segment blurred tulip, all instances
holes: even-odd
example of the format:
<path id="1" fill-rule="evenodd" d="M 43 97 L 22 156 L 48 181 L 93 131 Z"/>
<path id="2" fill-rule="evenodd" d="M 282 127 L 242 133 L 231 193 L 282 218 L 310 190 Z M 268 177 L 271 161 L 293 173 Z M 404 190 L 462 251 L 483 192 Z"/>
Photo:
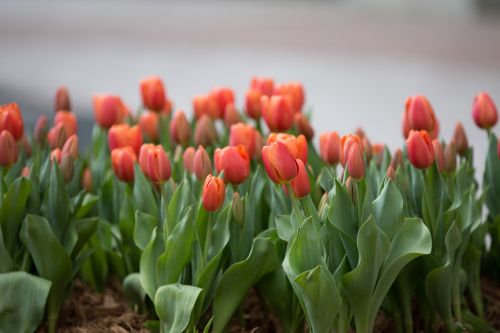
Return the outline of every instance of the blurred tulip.
<path id="1" fill-rule="evenodd" d="M 444 171 L 445 161 L 444 152 L 441 144 L 438 139 L 434 139 L 433 141 L 432 139 L 432 144 L 434 152 L 434 158 L 437 164 L 439 172 L 443 172 Z"/>
<path id="2" fill-rule="evenodd" d="M 14 137 L 11 132 L 6 130 L 2 130 L 0 134 L 0 165 L 5 167 L 9 167 L 17 161 L 19 153 L 17 145 Z"/>
<path id="3" fill-rule="evenodd" d="M 207 147 L 215 143 L 218 139 L 218 134 L 213 121 L 208 115 L 203 115 L 196 123 L 195 131 L 194 136 L 194 143 L 197 145 L 201 145 Z"/>
<path id="4" fill-rule="evenodd" d="M 156 184 L 162 183 L 168 180 L 171 176 L 171 165 L 169 160 L 165 151 L 161 145 L 143 144 L 140 150 L 139 161 L 139 165 L 146 177 Z"/>
<path id="5" fill-rule="evenodd" d="M 269 98 L 266 96 L 262 96 L 261 101 L 261 105 L 262 115 L 267 125 L 271 131 L 276 132 L 282 132 L 286 131 L 291 128 L 293 121 L 294 112 L 293 110 L 292 101 L 289 95 L 274 95 Z"/>
<path id="6" fill-rule="evenodd" d="M 24 128 L 22 116 L 19 107 L 16 103 L 9 103 L 11 104 L 0 105 L 0 132 L 6 130 L 10 132 L 16 141 L 21 139 L 24 133 Z"/>
<path id="7" fill-rule="evenodd" d="M 209 212 L 218 210 L 222 206 L 224 202 L 225 196 L 225 188 L 224 181 L 220 178 L 212 175 L 208 175 L 205 179 L 202 192 L 202 197 L 203 207 Z"/>
<path id="8" fill-rule="evenodd" d="M 166 115 L 169 116 L 172 112 L 173 108 L 173 104 L 172 100 L 167 98 L 165 102 L 164 106 L 161 111 L 161 113 Z"/>
<path id="9" fill-rule="evenodd" d="M 148 77 L 140 81 L 140 88 L 143 104 L 147 109 L 158 112 L 163 109 L 166 101 L 166 94 L 163 82 L 160 77 L 155 76 L 151 76 L 153 77 Z"/>
<path id="10" fill-rule="evenodd" d="M 366 137 L 366 134 L 362 127 L 357 127 L 354 132 L 354 134 L 358 136 L 362 139 Z"/>
<path id="11" fill-rule="evenodd" d="M 472 115 L 475 122 L 478 127 L 484 129 L 488 129 L 492 127 L 496 124 L 498 119 L 498 115 L 496 106 L 494 102 L 488 93 L 482 92 L 475 96 L 473 104 L 473 108 Z"/>
<path id="12" fill-rule="evenodd" d="M 120 97 L 115 95 L 107 94 L 101 94 L 93 97 L 93 105 L 95 118 L 97 123 L 103 128 L 109 129 L 113 125 L 122 123 L 127 116 L 128 112 L 127 108 Z"/>
<path id="13" fill-rule="evenodd" d="M 262 148 L 262 161 L 270 179 L 274 182 L 280 184 L 286 184 L 296 177 L 298 172 L 298 165 L 295 158 L 289 151 L 286 145 L 282 141 L 277 141 Z"/>
<path id="14" fill-rule="evenodd" d="M 391 159 L 390 166 L 396 171 L 399 166 L 402 165 L 403 161 L 403 154 L 401 149 L 399 147 L 394 153 Z"/>
<path id="15" fill-rule="evenodd" d="M 239 225 L 243 225 L 244 221 L 245 213 L 245 207 L 244 202 L 238 192 L 234 192 L 233 195 L 231 210 L 232 210 L 232 215 L 234 219 Z"/>
<path id="16" fill-rule="evenodd" d="M 92 177 L 91 170 L 87 167 L 86 167 L 83 172 L 82 177 L 82 182 L 81 184 L 84 189 L 88 192 L 91 192 L 92 190 Z"/>
<path id="17" fill-rule="evenodd" d="M 357 187 L 353 178 L 349 176 L 345 182 L 346 190 L 353 203 L 356 203 L 357 199 Z"/>
<path id="18" fill-rule="evenodd" d="M 408 137 L 409 133 L 411 129 L 408 117 L 408 113 L 405 111 L 403 115 L 402 126 L 402 130 L 403 136 L 406 140 Z"/>
<path id="19" fill-rule="evenodd" d="M 29 178 L 30 176 L 30 168 L 26 166 L 24 167 L 23 168 L 21 172 L 21 176 L 25 178 Z"/>
<path id="20" fill-rule="evenodd" d="M 194 156 L 193 165 L 194 172 L 196 176 L 199 181 L 203 181 L 208 175 L 212 173 L 212 164 L 209 156 L 203 146 L 199 146 Z"/>
<path id="21" fill-rule="evenodd" d="M 35 124 L 34 130 L 33 133 L 33 138 L 39 145 L 43 145 L 46 141 L 47 140 L 48 124 L 48 118 L 44 115 L 40 115 L 42 116 L 39 116 Z"/>
<path id="22" fill-rule="evenodd" d="M 141 114 L 139 118 L 139 126 L 141 129 L 142 133 L 147 135 L 148 139 L 154 142 L 158 141 L 159 133 L 158 125 L 159 123 L 159 117 L 158 113 L 146 111 Z"/>
<path id="23" fill-rule="evenodd" d="M 433 147 L 432 140 L 427 131 L 424 130 L 418 131 L 411 130 L 409 134 L 407 141 L 407 146 L 408 158 L 413 166 L 420 169 L 425 169 L 431 166 L 434 161 L 434 152 Z"/>
<path id="24" fill-rule="evenodd" d="M 392 180 L 395 181 L 396 179 L 396 174 L 394 168 L 393 169 L 392 165 L 389 165 L 386 172 L 386 176 L 387 178 Z"/>
<path id="25" fill-rule="evenodd" d="M 260 161 L 261 159 L 262 149 L 264 145 L 264 141 L 259 131 L 256 130 L 255 141 L 255 149 L 254 156 L 255 160 Z"/>
<path id="26" fill-rule="evenodd" d="M 62 110 L 65 111 L 71 111 L 71 105 L 70 101 L 69 92 L 66 86 L 61 86 L 57 89 L 55 97 L 55 107 L 54 112 L 58 113 L 57 112 Z"/>
<path id="27" fill-rule="evenodd" d="M 456 163 L 457 155 L 457 150 L 455 142 L 452 140 L 445 146 L 444 155 L 444 171 L 448 173 L 455 171 L 457 162 Z"/>
<path id="28" fill-rule="evenodd" d="M 60 148 L 62 148 L 68 136 L 67 135 L 66 130 L 63 123 L 59 123 L 49 130 L 48 134 L 47 135 L 47 140 L 51 149 Z"/>
<path id="29" fill-rule="evenodd" d="M 68 137 L 72 135 L 77 134 L 77 122 L 76 115 L 73 113 L 65 111 L 58 111 L 55 116 L 54 121 L 54 125 L 63 124 L 64 128 L 65 126 L 66 133 Z"/>
<path id="30" fill-rule="evenodd" d="M 365 174 L 365 163 L 363 159 L 363 154 L 360 145 L 355 143 L 350 146 L 347 159 L 347 167 L 349 175 L 353 178 L 358 180 L 363 178 Z"/>
<path id="31" fill-rule="evenodd" d="M 294 113 L 301 112 L 304 102 L 304 90 L 303 85 L 299 82 L 290 82 L 290 83 L 278 85 L 275 89 L 275 94 L 282 95 L 290 95 L 292 103 L 292 108 Z"/>
<path id="32" fill-rule="evenodd" d="M 112 126 L 109 130 L 108 134 L 108 138 L 109 148 L 111 151 L 118 148 L 129 146 L 133 149 L 136 155 L 138 155 L 140 151 L 143 142 L 141 128 L 137 125 L 131 127 L 127 124 L 118 124 Z"/>
<path id="33" fill-rule="evenodd" d="M 314 135 L 314 130 L 311 125 L 308 118 L 302 113 L 296 113 L 294 117 L 294 121 L 295 125 L 296 128 L 299 133 L 305 136 L 308 141 L 311 141 Z"/>
<path id="34" fill-rule="evenodd" d="M 79 151 L 79 141 L 76 133 L 68 138 L 62 148 L 61 153 L 63 155 L 68 154 L 72 156 L 75 161 L 78 157 Z"/>
<path id="35" fill-rule="evenodd" d="M 249 125 L 240 122 L 231 126 L 230 130 L 229 141 L 229 146 L 233 146 L 244 145 L 249 155 L 252 157 L 255 155 L 256 150 L 257 138 L 256 139 L 257 134 L 257 130 L 253 127 Z"/>
<path id="36" fill-rule="evenodd" d="M 378 167 L 379 166 L 380 166 L 382 162 L 384 155 L 385 145 L 382 143 L 373 143 L 375 144 L 371 145 L 371 153 L 372 157 L 375 161 Z"/>
<path id="37" fill-rule="evenodd" d="M 209 115 L 212 119 L 223 118 L 223 110 L 219 109 L 219 106 L 216 97 L 211 95 L 198 95 L 193 98 L 193 106 L 195 118 L 198 120 L 204 115 Z"/>
<path id="38" fill-rule="evenodd" d="M 69 182 L 73 177 L 74 173 L 74 161 L 73 157 L 69 154 L 63 154 L 61 151 L 61 159 L 59 164 L 61 172 L 62 175 L 65 182 Z"/>
<path id="39" fill-rule="evenodd" d="M 174 115 L 172 120 L 170 123 L 170 134 L 173 141 L 179 145 L 185 146 L 189 143 L 191 135 L 191 127 L 183 111 L 177 111 Z"/>
<path id="40" fill-rule="evenodd" d="M 342 137 L 340 143 L 341 162 L 343 167 L 345 167 L 346 163 L 347 163 L 349 151 L 353 144 L 357 144 L 359 147 L 361 152 L 364 152 L 364 147 L 362 139 L 357 135 L 353 134 L 347 134 Z"/>
<path id="41" fill-rule="evenodd" d="M 307 163 L 308 151 L 307 141 L 303 135 L 300 135 L 296 137 L 290 134 L 284 133 L 270 133 L 268 137 L 267 144 L 269 145 L 276 141 L 280 141 L 284 143 L 292 156 L 296 159 L 301 159 L 305 164 Z"/>
<path id="42" fill-rule="evenodd" d="M 227 104 L 224 115 L 224 121 L 227 128 L 229 128 L 234 124 L 238 123 L 242 121 L 242 119 L 235 107 L 234 104 L 230 103 L 231 104 Z"/>
<path id="43" fill-rule="evenodd" d="M 222 149 L 216 149 L 214 155 L 214 161 L 217 173 L 224 172 L 224 180 L 235 185 L 239 184 L 246 180 L 250 173 L 250 159 L 248 153 L 243 145 L 226 147 Z"/>
<path id="44" fill-rule="evenodd" d="M 183 164 L 184 168 L 188 173 L 192 174 L 194 171 L 194 158 L 196 151 L 194 148 L 195 147 L 187 147 L 183 154 Z"/>
<path id="45" fill-rule="evenodd" d="M 125 182 L 132 182 L 134 179 L 134 165 L 137 159 L 134 151 L 129 145 L 124 147 L 116 148 L 111 151 L 111 160 L 113 169 L 117 178 Z"/>
<path id="46" fill-rule="evenodd" d="M 272 78 L 266 77 L 253 77 L 250 86 L 251 90 L 254 90 L 260 92 L 260 93 L 269 97 L 274 93 L 274 82 Z"/>
<path id="47" fill-rule="evenodd" d="M 425 130 L 431 133 L 436 125 L 436 120 L 433 109 L 426 97 L 421 95 L 415 95 L 407 98 L 405 108 L 405 115 L 407 118 L 409 129 L 414 130 Z"/>
<path id="48" fill-rule="evenodd" d="M 339 163 L 341 158 L 340 149 L 340 138 L 336 130 L 331 132 L 326 132 L 321 134 L 319 143 L 320 151 L 320 156 L 326 164 L 335 165 Z"/>
<path id="49" fill-rule="evenodd" d="M 50 154 L 50 159 L 51 163 L 55 161 L 58 164 L 60 164 L 61 160 L 61 150 L 58 148 L 56 148 L 52 150 Z"/>
<path id="50" fill-rule="evenodd" d="M 216 100 L 218 112 L 218 118 L 224 118 L 226 108 L 228 104 L 234 104 L 235 99 L 234 96 L 234 92 L 231 88 L 225 87 L 218 87 L 211 90 L 210 95 L 211 96 Z"/>
<path id="51" fill-rule="evenodd" d="M 457 122 L 453 135 L 453 139 L 454 141 L 459 155 L 464 156 L 468 149 L 468 140 L 465 131 L 461 122 Z"/>
<path id="52" fill-rule="evenodd" d="M 262 112 L 261 111 L 262 108 L 261 103 L 261 98 L 263 95 L 263 93 L 257 90 L 251 89 L 246 92 L 245 97 L 245 109 L 246 113 L 249 117 L 254 119 L 257 120 L 261 117 Z"/>
<path id="53" fill-rule="evenodd" d="M 305 165 L 301 159 L 296 159 L 298 170 L 297 176 L 291 181 L 291 186 L 293 190 L 295 197 L 300 198 L 304 197 L 310 193 L 311 188 L 308 174 Z"/>
<path id="54" fill-rule="evenodd" d="M 372 146 L 370 141 L 366 136 L 362 138 L 362 147 L 364 148 L 363 152 L 366 159 L 368 163 L 371 161 L 372 155 Z"/>
<path id="55" fill-rule="evenodd" d="M 32 149 L 31 145 L 26 136 L 27 135 L 23 135 L 23 136 L 19 142 L 20 144 L 21 145 L 26 157 L 30 158 L 32 154 Z"/>

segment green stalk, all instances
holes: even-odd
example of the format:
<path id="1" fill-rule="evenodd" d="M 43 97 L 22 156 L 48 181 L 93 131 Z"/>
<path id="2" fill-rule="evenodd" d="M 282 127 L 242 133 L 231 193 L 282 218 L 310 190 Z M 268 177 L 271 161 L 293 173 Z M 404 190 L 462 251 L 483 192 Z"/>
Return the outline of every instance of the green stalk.
<path id="1" fill-rule="evenodd" d="M 212 222 L 212 212 L 209 212 L 208 214 L 207 229 L 205 240 L 203 255 L 203 261 L 204 265 L 206 265 L 208 256 L 208 253 L 211 241 L 212 229 L 213 229 Z"/>
<path id="2" fill-rule="evenodd" d="M 455 317 L 458 321 L 462 321 L 461 303 L 460 288 L 459 284 L 460 282 L 458 276 L 456 276 L 452 281 L 452 305 L 453 313 Z"/>
<path id="3" fill-rule="evenodd" d="M 308 195 L 302 199 L 302 201 L 309 216 L 312 216 L 314 220 L 319 222 L 320 220 L 317 210 L 312 200 L 310 195 Z"/>
<path id="4" fill-rule="evenodd" d="M 291 201 L 292 207 L 297 213 L 301 219 L 302 221 L 306 218 L 305 217 L 299 205 L 298 201 L 295 197 L 293 189 L 290 183 L 287 184 L 288 195 Z"/>

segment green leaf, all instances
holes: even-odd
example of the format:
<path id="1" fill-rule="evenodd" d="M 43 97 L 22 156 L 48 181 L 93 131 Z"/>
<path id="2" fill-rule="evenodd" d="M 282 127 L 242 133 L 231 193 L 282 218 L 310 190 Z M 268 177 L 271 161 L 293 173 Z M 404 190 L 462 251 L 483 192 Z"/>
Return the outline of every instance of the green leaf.
<path id="1" fill-rule="evenodd" d="M 15 269 L 15 265 L 10 255 L 5 246 L 2 233 L 2 229 L 0 227 L 0 273 L 5 273 Z"/>
<path id="2" fill-rule="evenodd" d="M 77 242 L 73 249 L 71 256 L 74 258 L 76 257 L 88 242 L 90 238 L 94 235 L 95 231 L 96 231 L 99 220 L 96 216 L 95 218 L 89 218 L 78 220 L 76 221 L 75 226 L 76 231 L 77 235 Z"/>
<path id="3" fill-rule="evenodd" d="M 500 215 L 500 205 L 498 204 L 500 201 L 500 173 L 497 171 L 500 170 L 500 159 L 497 154 L 497 138 L 494 133 L 491 133 L 489 137 L 489 143 L 486 158 L 483 182 L 483 186 L 490 186 L 489 190 L 486 195 L 486 199 L 485 202 L 490 214 L 492 218 L 494 218 Z"/>
<path id="4" fill-rule="evenodd" d="M 175 191 L 168 205 L 167 214 L 167 233 L 171 232 L 180 219 L 181 216 L 184 216 L 187 206 L 189 202 L 189 185 L 187 181 L 183 180 Z"/>
<path id="5" fill-rule="evenodd" d="M 295 280 L 296 276 L 306 271 L 310 270 L 323 263 L 322 256 L 323 252 L 320 235 L 310 216 L 303 221 L 292 241 L 289 249 L 287 252 L 283 266 L 290 280 Z"/>
<path id="6" fill-rule="evenodd" d="M 136 211 L 135 215 L 134 236 L 134 241 L 137 246 L 142 250 L 148 245 L 152 237 L 154 228 L 157 227 L 158 223 L 157 219 L 153 216 L 147 214 L 140 211 Z"/>
<path id="7" fill-rule="evenodd" d="M 383 188 L 381 193 L 372 203 L 372 212 L 378 225 L 390 239 L 394 236 L 402 222 L 403 206 L 403 199 L 399 191 L 393 181 L 389 180 Z"/>
<path id="8" fill-rule="evenodd" d="M 28 274 L 24 272 L 12 272 L 8 273 L 0 274 L 0 290 L 2 290 L 2 296 L 0 299 L 0 332 L 11 332 L 28 333 L 35 332 L 44 315 L 46 301 L 51 286 L 51 282 L 45 279 Z"/>
<path id="9" fill-rule="evenodd" d="M 138 273 L 132 273 L 125 278 L 123 282 L 123 291 L 126 297 L 132 304 L 136 308 L 140 311 L 142 310 L 145 301 L 146 293 L 141 283 L 140 274 Z"/>
<path id="10" fill-rule="evenodd" d="M 97 196 L 90 193 L 86 193 L 84 196 L 82 204 L 81 204 L 76 213 L 76 217 L 80 219 L 86 217 L 95 206 L 98 202 L 98 200 L 99 200 Z"/>
<path id="11" fill-rule="evenodd" d="M 153 301 L 158 287 L 158 285 L 156 281 L 157 261 L 160 255 L 164 252 L 165 248 L 162 233 L 157 229 L 153 229 L 152 237 L 148 245 L 145 247 L 140 259 L 140 271 L 141 283 L 149 297 L 150 297 Z"/>
<path id="12" fill-rule="evenodd" d="M 133 195 L 136 209 L 149 215 L 157 217 L 159 212 L 156 199 L 154 195 L 152 187 L 150 182 L 145 177 L 140 168 L 136 164 L 135 169 Z"/>
<path id="13" fill-rule="evenodd" d="M 47 214 L 49 222 L 55 235 L 59 241 L 62 237 L 69 219 L 71 207 L 70 206 L 70 200 L 66 190 L 65 185 L 59 166 L 52 164 L 51 169 L 49 186 L 47 196 Z"/>
<path id="14" fill-rule="evenodd" d="M 277 233 L 280 238 L 281 239 L 288 242 L 290 240 L 294 233 L 294 229 L 292 225 L 291 216 L 289 215 L 278 215 L 275 219 Z"/>
<path id="15" fill-rule="evenodd" d="M 190 322 L 192 312 L 196 304 L 198 298 L 202 291 L 202 289 L 193 286 L 177 284 L 170 284 L 159 288 L 154 298 L 155 308 L 157 314 L 161 320 L 162 330 L 163 333 L 182 333 L 187 329 Z"/>

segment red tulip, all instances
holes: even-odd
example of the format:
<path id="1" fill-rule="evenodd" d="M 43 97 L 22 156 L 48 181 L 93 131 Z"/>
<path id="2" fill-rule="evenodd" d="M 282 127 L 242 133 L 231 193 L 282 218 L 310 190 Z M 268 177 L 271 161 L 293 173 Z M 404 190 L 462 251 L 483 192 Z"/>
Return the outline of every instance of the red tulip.
<path id="1" fill-rule="evenodd" d="M 55 116 L 54 121 L 54 125 L 57 125 L 61 123 L 65 128 L 66 134 L 69 136 L 76 134 L 77 134 L 77 122 L 76 115 L 73 113 L 65 111 L 58 111 Z"/>
<path id="2" fill-rule="evenodd" d="M 164 87 L 163 81 L 159 77 L 153 76 L 144 79 L 140 81 L 140 87 L 143 104 L 146 108 L 150 110 L 159 112 L 163 109 L 166 101 L 166 93 Z"/>
<path id="3" fill-rule="evenodd" d="M 392 166 L 395 171 L 396 171 L 399 166 L 403 163 L 403 154 L 401 149 L 399 147 L 394 153 L 391 159 L 390 165 Z"/>
<path id="4" fill-rule="evenodd" d="M 169 115 L 171 114 L 173 108 L 173 104 L 172 100 L 167 98 L 165 101 L 164 107 L 162 108 L 161 113 L 162 113 L 168 116 Z"/>
<path id="5" fill-rule="evenodd" d="M 320 155 L 323 160 L 327 163 L 331 165 L 335 165 L 339 163 L 341 159 L 340 142 L 340 138 L 336 130 L 331 132 L 327 132 L 320 135 L 320 140 L 319 144 L 320 150 Z"/>
<path id="6" fill-rule="evenodd" d="M 159 117 L 158 113 L 145 111 L 147 112 L 142 113 L 140 117 L 139 118 L 139 126 L 141 129 L 142 133 L 146 134 L 149 140 L 156 142 L 157 141 L 159 136 L 158 129 Z"/>
<path id="7" fill-rule="evenodd" d="M 90 169 L 87 167 L 86 167 L 83 172 L 82 177 L 82 186 L 87 192 L 91 192 L 92 190 L 92 175 Z"/>
<path id="8" fill-rule="evenodd" d="M 408 124 L 410 130 L 425 130 L 431 133 L 436 125 L 436 120 L 433 109 L 426 97 L 421 95 L 415 95 L 407 98 L 405 108 L 405 116 L 407 120 Z"/>
<path id="9" fill-rule="evenodd" d="M 274 82 L 272 78 L 266 77 L 253 77 L 250 86 L 251 90 L 254 90 L 259 92 L 263 95 L 265 95 L 269 97 L 274 94 Z"/>
<path id="10" fill-rule="evenodd" d="M 385 146 L 383 143 L 374 143 L 371 147 L 371 154 L 374 159 L 375 159 L 377 166 L 380 166 L 382 162 L 384 156 L 384 152 Z"/>
<path id="11" fill-rule="evenodd" d="M 19 142 L 26 156 L 26 157 L 30 158 L 32 154 L 32 149 L 31 145 L 26 136 L 27 135 L 23 135 L 23 136 Z"/>
<path id="12" fill-rule="evenodd" d="M 256 136 L 258 135 L 256 129 L 249 125 L 240 122 L 231 126 L 230 130 L 229 141 L 229 146 L 233 146 L 244 145 L 249 155 L 253 157 L 256 151 L 257 140 Z"/>
<path id="13" fill-rule="evenodd" d="M 191 136 L 191 127 L 183 111 L 177 111 L 174 115 L 172 120 L 170 123 L 170 134 L 173 141 L 180 145 L 184 146 L 188 144 Z"/>
<path id="14" fill-rule="evenodd" d="M 278 85 L 275 90 L 275 94 L 282 95 L 288 95 L 291 97 L 292 103 L 293 112 L 301 112 L 304 102 L 305 97 L 303 85 L 299 82 L 290 82 L 290 83 Z"/>
<path id="15" fill-rule="evenodd" d="M 61 160 L 61 150 L 58 148 L 56 148 L 52 150 L 50 154 L 50 161 L 55 163 L 60 164 Z"/>
<path id="16" fill-rule="evenodd" d="M 171 174 L 171 165 L 169 160 L 165 151 L 161 145 L 143 144 L 140 150 L 139 161 L 139 165 L 146 177 L 156 184 L 165 182 L 170 178 Z"/>
<path id="17" fill-rule="evenodd" d="M 350 147 L 348 151 L 347 163 L 347 167 L 349 175 L 353 178 L 358 180 L 363 178 L 365 174 L 365 163 L 363 159 L 363 154 L 360 145 L 355 142 Z"/>
<path id="18" fill-rule="evenodd" d="M 129 145 L 124 147 L 116 148 L 111 151 L 111 156 L 112 166 L 116 176 L 121 180 L 125 182 L 132 182 L 134 179 L 134 165 L 136 161 L 136 155 L 133 149 Z"/>
<path id="19" fill-rule="evenodd" d="M 72 156 L 73 159 L 77 159 L 78 157 L 79 146 L 79 142 L 78 138 L 76 134 L 74 134 L 67 139 L 62 148 L 61 153 L 63 155 L 67 155 L 65 154 Z"/>
<path id="20" fill-rule="evenodd" d="M 457 122 L 453 135 L 453 139 L 456 145 L 457 151 L 459 155 L 464 156 L 468 149 L 468 140 L 465 131 L 461 122 Z"/>
<path id="21" fill-rule="evenodd" d="M 444 152 L 444 171 L 448 173 L 449 173 L 453 172 L 456 168 L 457 149 L 455 143 L 452 139 L 446 146 Z"/>
<path id="22" fill-rule="evenodd" d="M 432 140 L 427 131 L 422 130 L 420 131 L 416 131 L 412 130 L 409 134 L 407 141 L 408 158 L 413 166 L 420 169 L 424 169 L 430 167 L 434 161 L 434 151 L 433 147 Z"/>
<path id="23" fill-rule="evenodd" d="M 233 125 L 242 121 L 242 119 L 240 115 L 233 104 L 231 103 L 232 104 L 227 104 L 224 115 L 224 119 L 225 125 L 229 128 Z"/>
<path id="24" fill-rule="evenodd" d="M 261 105 L 262 115 L 267 125 L 271 131 L 276 132 L 282 132 L 287 130 L 291 128 L 293 121 L 294 112 L 291 97 L 288 95 L 274 95 L 269 98 L 266 96 L 262 96 L 261 101 Z"/>
<path id="25" fill-rule="evenodd" d="M 289 151 L 286 145 L 280 141 L 275 142 L 262 148 L 262 161 L 270 179 L 274 182 L 280 184 L 286 184 L 296 177 L 298 172 L 298 165 L 295 159 Z"/>
<path id="26" fill-rule="evenodd" d="M 294 117 L 294 121 L 295 127 L 299 133 L 305 136 L 308 141 L 312 140 L 312 139 L 314 135 L 314 130 L 311 125 L 308 118 L 302 113 L 296 113 Z"/>
<path id="27" fill-rule="evenodd" d="M 212 118 L 207 115 L 203 115 L 196 123 L 195 131 L 194 136 L 194 143 L 197 145 L 201 145 L 207 147 L 215 143 L 218 139 L 218 134 L 213 121 Z"/>
<path id="28" fill-rule="evenodd" d="M 228 104 L 234 104 L 235 99 L 233 90 L 231 88 L 223 87 L 218 87 L 213 89 L 210 93 L 210 97 L 211 96 L 216 100 L 218 112 L 219 115 L 218 118 L 222 118 L 224 117 L 224 113 Z"/>
<path id="29" fill-rule="evenodd" d="M 352 134 L 342 136 L 340 144 L 341 160 L 342 165 L 345 167 L 346 164 L 348 159 L 349 152 L 351 147 L 355 144 L 359 145 L 360 151 L 364 153 L 364 148 L 363 141 L 358 135 Z"/>
<path id="30" fill-rule="evenodd" d="M 192 174 L 194 171 L 194 158 L 196 151 L 193 147 L 187 147 L 183 154 L 183 164 L 184 168 L 188 173 Z"/>
<path id="31" fill-rule="evenodd" d="M 498 117 L 497 109 L 495 104 L 487 92 L 482 92 L 475 96 L 473 104 L 473 110 L 472 115 L 475 122 L 477 126 L 483 129 L 488 129 L 492 127 L 497 123 Z"/>
<path id="32" fill-rule="evenodd" d="M 111 151 L 117 148 L 125 147 L 126 146 L 130 146 L 134 151 L 138 155 L 143 142 L 142 135 L 140 127 L 136 125 L 131 127 L 127 124 L 118 124 L 112 126 L 109 130 L 108 135 L 108 139 L 109 147 Z"/>
<path id="33" fill-rule="evenodd" d="M 73 157 L 69 154 L 63 154 L 61 151 L 61 156 L 59 165 L 60 167 L 61 173 L 65 182 L 69 182 L 73 177 L 74 173 L 74 161 Z"/>
<path id="34" fill-rule="evenodd" d="M 291 155 L 296 159 L 301 159 L 304 163 L 307 163 L 308 151 L 307 141 L 303 135 L 300 135 L 296 137 L 292 135 L 284 133 L 270 133 L 268 137 L 267 144 L 269 145 L 276 141 L 280 141 L 285 144 Z"/>
<path id="35" fill-rule="evenodd" d="M 208 175 L 205 180 L 203 187 L 202 196 L 202 200 L 204 209 L 210 212 L 218 210 L 224 202 L 225 196 L 225 188 L 224 181 L 220 178 L 212 175 Z"/>
<path id="36" fill-rule="evenodd" d="M 6 130 L 10 132 L 16 141 L 20 140 L 24 133 L 24 128 L 22 116 L 19 107 L 16 103 L 9 103 L 11 104 L 0 105 L 0 132 Z"/>
<path id="37" fill-rule="evenodd" d="M 194 156 L 193 165 L 194 172 L 196 176 L 199 181 L 203 181 L 208 175 L 212 173 L 212 164 L 209 156 L 203 146 L 199 146 Z"/>
<path id="38" fill-rule="evenodd" d="M 60 123 L 59 124 L 50 129 L 47 135 L 47 140 L 51 149 L 60 148 L 62 148 L 66 141 L 68 136 L 67 135 L 66 130 L 64 124 Z"/>
<path id="39" fill-rule="evenodd" d="M 48 123 L 48 118 L 44 115 L 40 115 L 42 116 L 39 116 L 36 122 L 33 133 L 33 137 L 36 142 L 40 145 L 44 144 L 44 143 L 47 139 L 47 135 L 48 129 L 47 131 Z"/>
<path id="40" fill-rule="evenodd" d="M 261 111 L 262 108 L 261 103 L 261 98 L 263 95 L 263 93 L 257 90 L 251 89 L 246 92 L 245 97 L 245 110 L 248 116 L 256 120 L 258 120 L 261 116 L 262 112 Z"/>
<path id="41" fill-rule="evenodd" d="M 2 130 L 0 134 L 0 165 L 5 167 L 9 167 L 17 161 L 19 153 L 17 145 L 13 135 L 12 135 L 10 131 Z"/>
<path id="42" fill-rule="evenodd" d="M 61 86 L 57 89 L 55 97 L 55 108 L 54 110 L 57 114 L 57 112 L 62 110 L 65 111 L 71 111 L 71 105 L 68 90 L 66 86 Z"/>
<path id="43" fill-rule="evenodd" d="M 108 129 L 113 125 L 122 123 L 128 114 L 127 108 L 119 96 L 107 94 L 101 94 L 93 97 L 93 101 L 94 113 L 96 121 L 102 128 Z"/>
<path id="44" fill-rule="evenodd" d="M 216 150 L 214 154 L 214 160 L 216 169 L 218 173 L 224 172 L 224 180 L 236 185 L 242 183 L 250 175 L 250 159 L 248 153 L 243 145 L 240 145 L 236 147 L 231 146 Z"/>
<path id="45" fill-rule="evenodd" d="M 207 115 L 214 119 L 223 117 L 223 110 L 219 109 L 219 106 L 216 97 L 211 95 L 198 95 L 193 98 L 193 104 L 194 114 L 196 119 L 200 119 L 203 115 Z"/>
<path id="46" fill-rule="evenodd" d="M 439 172 L 443 172 L 444 171 L 445 159 L 444 152 L 441 144 L 438 139 L 434 139 L 433 141 L 432 139 L 432 144 L 434 152 L 434 158 L 437 164 Z"/>
<path id="47" fill-rule="evenodd" d="M 297 176 L 291 181 L 291 186 L 295 195 L 295 197 L 300 198 L 304 197 L 310 193 L 311 188 L 308 174 L 305 165 L 301 159 L 296 159 L 298 170 Z"/>

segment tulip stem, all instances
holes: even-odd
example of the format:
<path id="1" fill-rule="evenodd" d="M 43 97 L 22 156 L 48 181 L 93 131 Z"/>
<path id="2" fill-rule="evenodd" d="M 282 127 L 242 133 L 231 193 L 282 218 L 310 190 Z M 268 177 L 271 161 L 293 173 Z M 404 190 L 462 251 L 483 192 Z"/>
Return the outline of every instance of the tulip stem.
<path id="1" fill-rule="evenodd" d="M 289 183 L 285 186 L 287 186 L 288 194 L 291 201 L 292 206 L 293 210 L 295 210 L 301 219 L 302 220 L 306 219 L 298 203 L 297 198 L 295 198 L 294 192 L 292 187 L 290 183 Z"/>
<path id="2" fill-rule="evenodd" d="M 209 249 L 211 241 L 212 229 L 213 229 L 212 222 L 212 212 L 208 212 L 207 230 L 205 238 L 205 241 L 203 255 L 203 261 L 206 265 L 207 262 Z"/>

